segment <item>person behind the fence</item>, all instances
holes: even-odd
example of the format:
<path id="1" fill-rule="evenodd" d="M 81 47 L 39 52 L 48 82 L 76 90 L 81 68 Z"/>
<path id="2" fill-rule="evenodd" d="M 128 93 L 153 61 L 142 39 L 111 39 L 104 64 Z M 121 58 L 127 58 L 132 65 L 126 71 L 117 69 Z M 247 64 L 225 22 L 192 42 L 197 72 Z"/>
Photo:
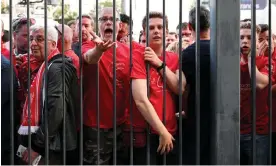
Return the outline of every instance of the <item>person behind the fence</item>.
<path id="1" fill-rule="evenodd" d="M 117 41 L 125 43 L 129 43 L 129 35 L 132 35 L 132 30 L 128 29 L 130 28 L 130 24 L 134 25 L 133 24 L 133 21 L 129 19 L 131 18 L 125 14 L 120 14 L 120 24 L 119 24 L 120 26 L 119 31 L 117 37 Z"/>
<path id="2" fill-rule="evenodd" d="M 81 57 L 80 47 L 84 44 L 88 44 L 92 42 L 92 37 L 91 33 L 93 32 L 94 24 L 94 20 L 91 18 L 92 17 L 86 14 L 84 14 L 80 16 L 81 18 L 82 27 L 81 25 L 82 37 L 82 41 L 83 42 L 79 41 L 75 43 L 74 43 L 72 47 L 75 53 L 80 57 Z M 75 32 L 79 37 L 79 23 L 80 19 L 78 16 L 76 19 L 76 32 Z"/>
<path id="3" fill-rule="evenodd" d="M 241 52 L 240 61 L 240 135 L 240 146 L 241 164 L 251 164 L 252 158 L 252 139 L 251 135 L 252 131 L 252 124 L 253 124 L 251 116 L 252 115 L 251 108 L 252 107 L 251 102 L 251 77 L 252 79 L 251 70 L 251 44 L 251 28 L 252 24 L 249 22 L 241 23 L 240 28 L 240 48 Z M 256 69 L 256 75 L 253 76 L 256 78 L 256 144 L 256 164 L 266 165 L 268 161 L 268 148 L 269 142 L 268 131 L 269 133 L 268 122 L 269 117 L 268 114 L 268 86 L 269 80 L 268 75 L 269 65 L 268 58 L 264 56 L 256 55 L 256 66 L 254 66 Z M 258 39 L 257 33 L 256 38 Z M 259 43 L 256 41 L 257 45 Z"/>
<path id="4" fill-rule="evenodd" d="M 174 32 L 169 32 L 166 38 L 166 48 L 172 43 L 176 41 L 177 41 L 178 38 L 176 33 Z"/>
<path id="5" fill-rule="evenodd" d="M 275 83 L 276 77 L 276 71 L 275 73 L 276 68 L 274 66 L 274 76 L 273 74 L 274 80 L 272 88 L 272 156 L 274 156 L 276 155 L 276 81 Z M 276 28 L 275 26 L 273 30 L 272 28 L 272 35 L 273 39 L 272 42 L 274 42 L 274 52 L 276 52 Z M 274 157 L 273 157 L 272 161 L 272 165 L 276 165 L 276 158 Z M 274 56 L 271 56 L 274 58 L 274 62 L 276 63 L 276 60 Z"/>
<path id="6" fill-rule="evenodd" d="M 31 33 L 30 38 L 32 55 L 37 59 L 44 60 L 47 56 L 48 66 L 45 65 L 44 61 L 39 69 L 36 76 L 32 82 L 30 90 L 29 90 L 31 97 L 29 107 L 28 105 L 28 99 L 26 100 L 23 111 L 21 125 L 17 133 L 24 136 L 28 136 L 28 107 L 30 108 L 31 139 L 31 162 L 33 162 L 40 154 L 42 157 L 39 164 L 45 164 L 45 159 L 44 154 L 45 150 L 45 146 L 49 146 L 49 163 L 58 165 L 62 164 L 62 147 L 64 146 L 68 155 L 76 149 L 77 145 L 77 133 L 75 121 L 75 115 L 78 110 L 79 112 L 78 93 L 78 83 L 76 70 L 72 62 L 69 58 L 64 57 L 64 76 L 65 82 L 64 86 L 65 90 L 65 106 L 63 109 L 63 73 L 62 75 L 63 69 L 62 57 L 57 48 L 58 33 L 54 27 L 48 26 L 47 29 L 47 40 L 45 41 L 44 30 L 45 30 L 44 26 L 36 25 L 31 27 Z M 63 130 L 62 123 L 65 119 L 66 135 L 66 145 L 64 145 L 62 140 Z M 22 160 L 26 163 L 28 163 L 28 149 L 22 153 Z M 45 131 L 47 126 L 48 130 L 48 135 L 49 145 L 45 145 Z M 48 54 L 49 55 L 44 55 L 44 48 L 47 49 Z M 48 120 L 48 127 L 45 123 L 45 119 L 46 115 Z M 46 67 L 49 68 L 46 76 L 45 69 Z M 66 111 L 66 117 L 63 116 L 63 111 Z M 28 148 L 28 143 L 22 145 Z M 47 41 L 47 47 L 48 48 L 43 47 Z M 45 77 L 47 77 L 47 81 L 45 85 Z M 45 91 L 47 90 L 47 97 Z M 47 111 L 45 107 L 47 104 Z"/>
<path id="7" fill-rule="evenodd" d="M 200 61 L 200 118 L 200 138 L 200 164 L 210 164 L 211 155 L 210 149 L 211 125 L 210 84 L 210 14 L 209 10 L 204 7 L 200 7 Z M 195 107 L 196 97 L 196 64 L 195 57 L 196 47 L 195 43 L 189 46 L 184 50 L 182 52 L 182 69 L 186 77 L 189 87 L 188 98 L 187 119 L 183 124 L 182 136 L 183 142 L 183 164 L 196 164 L 196 111 Z M 196 9 L 195 7 L 190 10 L 189 15 L 189 21 L 188 28 L 191 30 L 192 36 L 195 40 L 196 34 Z"/>
<path id="8" fill-rule="evenodd" d="M 9 57 L 10 51 L 9 46 L 10 42 L 9 44 L 10 41 L 9 36 L 9 31 L 5 30 L 4 29 L 4 34 L 1 39 L 1 54 L 5 56 L 5 57 Z"/>
<path id="9" fill-rule="evenodd" d="M 258 52 L 256 52 L 260 55 L 263 55 L 267 57 L 269 57 L 269 26 L 266 24 L 259 24 L 260 30 L 258 37 L 258 46 L 259 44 L 258 48 Z M 275 46 L 273 40 L 273 36 L 271 36 L 271 51 L 273 60 L 276 60 L 276 51 Z"/>
<path id="10" fill-rule="evenodd" d="M 64 26 L 64 48 L 63 46 L 64 53 L 66 56 L 72 59 L 73 64 L 75 67 L 77 71 L 78 76 L 79 78 L 79 58 L 72 49 L 73 39 L 73 31 L 69 26 L 65 25 Z M 58 38 L 57 47 L 60 53 L 62 53 L 62 45 L 63 47 L 62 40 L 62 24 L 57 25 L 59 26 L 55 26 L 55 27 L 58 32 Z"/>
<path id="11" fill-rule="evenodd" d="M 146 46 L 146 37 L 143 32 L 143 31 L 144 30 L 140 31 L 139 40 L 139 44 L 143 46 Z"/>
<path id="12" fill-rule="evenodd" d="M 192 33 L 188 25 L 190 25 L 186 22 L 183 22 L 181 25 L 182 31 L 181 29 L 181 34 L 179 34 L 179 30 L 180 26 L 179 24 L 176 29 L 176 34 L 177 32 L 179 38 L 181 35 L 184 40 L 184 44 L 186 45 L 186 47 L 190 45 L 194 42 L 194 40 L 192 36 Z"/>
<path id="13" fill-rule="evenodd" d="M 72 20 L 67 23 L 67 24 L 73 31 L 73 43 L 77 43 L 79 39 L 78 35 L 79 35 L 76 30 L 76 20 Z"/>
<path id="14" fill-rule="evenodd" d="M 151 147 L 150 156 L 151 164 L 160 164 L 163 162 L 163 158 L 162 154 L 166 153 L 167 159 L 166 164 L 178 164 L 177 147 L 175 139 L 177 128 L 177 124 L 175 115 L 176 109 L 175 98 L 179 91 L 179 84 L 181 84 L 183 92 L 186 83 L 183 73 L 183 82 L 179 83 L 178 57 L 175 53 L 167 52 L 163 55 L 163 49 L 162 39 L 165 38 L 168 33 L 168 17 L 163 18 L 163 14 L 159 12 L 149 12 L 149 25 L 146 24 L 146 16 L 143 18 L 142 25 L 145 35 L 147 32 L 145 31 L 147 25 L 149 27 L 149 47 L 140 47 L 133 51 L 133 66 L 131 74 L 133 99 L 135 103 L 133 109 L 134 145 L 134 164 L 147 164 L 147 155 L 146 134 L 147 122 L 151 125 L 150 144 L 150 149 Z M 166 77 L 166 116 L 163 118 L 163 77 Z M 146 62 L 148 62 L 150 66 L 149 72 L 150 76 L 150 99 L 147 95 L 147 77 Z M 131 124 L 129 116 L 130 116 L 130 112 L 128 110 L 126 134 L 125 137 L 130 136 L 127 133 Z M 163 26 L 163 19 L 166 19 L 166 27 Z M 163 34 L 163 28 L 166 28 L 166 34 Z M 166 56 L 166 62 L 163 62 L 163 57 Z M 130 144 L 127 137 L 125 143 Z M 162 75 L 165 68 L 166 74 Z M 161 122 L 164 120 L 166 125 Z"/>
<path id="15" fill-rule="evenodd" d="M 112 164 L 112 161 L 113 151 L 117 151 L 117 164 L 121 164 L 125 161 L 120 158 L 120 155 L 123 155 L 122 149 L 123 147 L 122 130 L 122 126 L 125 121 L 125 112 L 129 91 L 129 57 L 129 47 L 125 44 L 118 42 L 113 42 L 113 33 L 118 34 L 119 26 L 119 20 L 120 22 L 118 11 L 114 17 L 112 8 L 103 8 L 99 14 L 99 30 L 101 38 L 97 37 L 93 32 L 94 42 L 97 44 L 91 43 L 83 44 L 82 49 L 85 63 L 84 64 L 83 74 L 84 82 L 83 86 L 84 90 L 84 158 L 84 162 L 87 164 Z M 114 78 L 113 71 L 113 47 L 116 46 L 116 112 L 117 110 L 116 119 L 116 126 L 113 125 L 114 107 L 113 94 L 114 96 L 113 85 Z M 97 146 L 97 92 L 97 65 L 99 68 L 99 116 L 100 140 L 99 147 L 100 151 L 99 162 L 97 160 L 98 155 Z M 113 138 L 114 127 L 116 127 L 116 131 L 117 149 L 113 149 Z M 115 29 L 113 29 L 113 21 L 115 18 Z"/>
<path id="16" fill-rule="evenodd" d="M 13 101 L 11 100 L 10 96 L 12 95 L 10 85 L 12 80 L 11 79 L 11 72 L 13 72 L 10 67 L 10 62 L 5 56 L 1 54 L 1 164 L 4 165 L 10 165 L 10 159 L 11 155 L 15 155 L 16 154 L 11 154 L 11 146 L 12 144 L 10 135 L 11 131 L 11 124 L 13 123 L 15 128 L 14 129 L 17 127 L 19 117 L 18 116 L 14 110 L 14 120 L 15 121 L 11 121 L 11 102 L 13 102 L 14 109 L 15 110 L 17 101 L 16 98 L 16 93 L 18 85 L 17 79 L 16 78 L 14 73 L 13 78 L 13 97 L 14 97 Z M 1 38 L 4 34 L 4 25 L 2 21 L 1 22 Z M 17 146 L 17 139 L 15 138 L 13 143 Z M 15 132 L 16 134 L 16 130 L 14 130 Z"/>

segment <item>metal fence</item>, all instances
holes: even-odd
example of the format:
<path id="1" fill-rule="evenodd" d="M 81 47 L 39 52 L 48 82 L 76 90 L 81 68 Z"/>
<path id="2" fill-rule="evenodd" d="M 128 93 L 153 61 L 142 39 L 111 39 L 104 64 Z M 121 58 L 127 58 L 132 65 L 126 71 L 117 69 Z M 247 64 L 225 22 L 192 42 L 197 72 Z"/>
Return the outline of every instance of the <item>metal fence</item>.
<path id="1" fill-rule="evenodd" d="M 240 16 L 240 2 L 235 0 L 229 0 L 225 1 L 217 0 L 211 0 L 210 8 L 211 14 L 211 44 L 210 53 L 211 94 L 212 118 L 213 122 L 212 127 L 212 154 L 212 164 L 240 164 L 240 149 L 239 110 L 240 102 L 239 98 L 240 92 L 239 85 L 240 77 L 239 73 L 240 49 L 238 44 L 240 40 L 239 34 Z M 196 95 L 196 121 L 197 127 L 196 138 L 196 164 L 200 164 L 200 120 L 205 117 L 200 116 L 201 105 L 200 90 L 200 75 L 201 71 L 200 64 L 200 9 L 200 0 L 197 0 L 196 11 Z M 253 129 L 252 136 L 252 163 L 256 164 L 256 77 L 252 77 L 251 82 L 251 96 Z M 271 51 L 271 0 L 269 0 L 268 6 L 269 8 L 269 56 L 269 116 L 272 117 L 272 71 L 271 66 L 272 62 Z M 113 50 L 113 108 L 114 114 L 113 121 L 114 131 L 113 148 L 116 149 L 117 143 L 116 136 L 116 74 L 116 48 L 114 45 Z M 80 100 L 80 121 L 79 164 L 83 165 L 83 98 L 81 96 Z M 100 159 L 99 148 L 100 141 L 99 122 L 101 113 L 99 103 L 99 97 L 100 93 L 99 88 L 99 67 L 97 67 L 97 122 L 98 164 Z M 13 142 L 16 137 L 14 134 L 14 104 L 12 101 L 10 106 L 11 126 L 11 154 L 14 154 L 16 148 Z M 48 116 L 45 116 L 45 164 L 49 165 L 49 149 Z M 256 66 L 256 46 L 256 27 L 253 26 L 251 34 L 253 43 L 251 43 L 252 55 L 251 65 Z M 182 165 L 182 135 L 185 134 L 182 130 L 182 118 L 179 118 L 179 154 L 179 164 Z M 269 126 L 269 162 L 271 165 L 272 155 L 272 122 L 270 117 Z M 133 127 L 131 124 L 130 133 L 130 152 L 129 163 L 133 165 Z M 30 126 L 31 110 L 28 106 L 29 128 L 28 142 L 29 156 L 29 164 L 31 164 L 31 158 L 30 154 L 31 144 L 31 130 Z M 80 57 L 80 96 L 84 95 L 83 88 L 83 59 Z M 149 46 L 149 0 L 146 0 L 147 32 L 147 46 Z M 256 0 L 252 0 L 251 8 L 252 16 L 252 26 L 256 24 Z M 147 132 L 147 163 L 150 164 L 150 129 L 148 125 Z M 163 116 L 165 117 L 166 113 L 166 77 L 164 77 L 163 97 Z M 180 115 L 182 111 L 182 92 L 181 85 L 179 84 L 178 110 Z M 10 25 L 10 39 L 12 39 L 13 32 L 12 29 L 12 7 L 13 1 L 10 0 Z M 182 40 L 180 35 L 179 42 L 179 69 L 182 70 L 182 59 L 181 52 Z M 150 91 L 149 74 L 150 64 L 147 63 L 147 88 L 148 98 L 150 95 Z M 79 40 L 82 44 L 82 17 L 79 17 Z M 182 0 L 179 0 L 179 26 L 182 22 Z M 13 79 L 11 79 L 10 88 L 10 101 L 14 99 Z M 63 121 L 63 145 L 66 144 L 66 135 L 65 131 L 66 122 L 64 117 Z M 31 84 L 30 61 L 28 63 L 28 90 Z M 47 28 L 45 28 L 45 47 L 44 54 L 48 56 L 47 43 Z M 132 109 L 131 90 L 130 92 L 130 121 L 132 122 L 133 118 Z M 98 35 L 98 16 L 99 11 L 96 11 L 95 31 Z M 64 26 L 62 26 L 62 54 L 64 55 Z M 113 152 L 113 164 L 117 164 L 117 154 L 115 150 Z M 64 0 L 62 0 L 62 25 L 64 24 Z M 63 148 L 63 163 L 66 164 L 66 150 L 64 145 Z M 79 16 L 82 16 L 82 0 L 79 0 Z M 29 0 L 27 0 L 27 19 L 30 19 Z M 130 58 L 130 66 L 132 66 L 132 45 L 130 44 L 130 50 L 129 54 Z M 45 115 L 48 115 L 47 96 L 45 99 Z M 130 8 L 130 20 L 132 20 L 132 0 L 129 0 Z M 47 10 L 44 9 L 45 27 L 47 27 Z M 113 0 L 113 14 L 115 17 L 116 7 L 116 0 Z M 48 70 L 46 66 L 45 71 L 45 82 L 47 82 Z M 165 0 L 163 0 L 163 15 L 165 18 Z M 165 38 L 163 38 L 163 53 L 165 56 Z M 28 46 L 30 49 L 30 33 L 28 30 Z M 256 75 L 256 68 L 251 68 L 252 75 Z M 11 164 L 14 164 L 14 155 L 11 155 Z M 47 9 L 48 1 L 44 0 L 45 9 Z M 48 92 L 46 83 L 45 85 L 45 97 Z M 45 56 L 45 65 L 48 66 L 48 60 Z M 28 93 L 28 101 L 30 106 L 30 93 Z M 66 116 L 66 110 L 63 109 L 63 117 Z M 115 19 L 113 19 L 113 29 L 115 29 Z M 115 33 L 113 33 L 113 41 L 116 41 Z M 13 60 L 9 69 L 13 70 Z M 65 99 L 63 96 L 63 108 L 65 107 Z M 10 54 L 10 59 L 13 59 L 12 54 L 12 48 Z M 96 9 L 98 9 L 98 0 L 96 0 Z M 28 48 L 28 59 L 30 59 L 30 52 Z M 182 76 L 180 73 L 179 79 L 182 83 Z M 166 163 L 166 154 L 162 160 Z M 130 42 L 131 44 L 133 40 L 130 34 Z M 10 48 L 14 45 L 10 40 Z M 162 60 L 166 63 L 166 55 Z M 63 74 L 63 84 L 65 84 L 64 73 Z M 10 77 L 15 77 L 12 71 Z M 65 95 L 65 90 L 63 86 L 63 95 Z M 164 27 L 166 23 L 164 18 L 163 23 Z M 30 28 L 29 21 L 26 27 Z M 83 52 L 80 46 L 80 55 Z M 178 33 L 181 34 L 181 26 Z M 162 70 L 165 76 L 166 70 Z M 165 27 L 162 32 L 165 34 Z M 164 118 L 162 123 L 166 123 Z M 132 29 L 132 23 L 129 28 Z"/>

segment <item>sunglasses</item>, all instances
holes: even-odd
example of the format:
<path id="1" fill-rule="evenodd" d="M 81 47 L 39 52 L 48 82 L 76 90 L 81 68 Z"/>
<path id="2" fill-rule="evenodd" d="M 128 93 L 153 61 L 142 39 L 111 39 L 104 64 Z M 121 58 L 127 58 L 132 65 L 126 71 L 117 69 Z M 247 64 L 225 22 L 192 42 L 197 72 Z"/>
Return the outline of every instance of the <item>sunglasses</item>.
<path id="1" fill-rule="evenodd" d="M 18 27 L 20 26 L 28 23 L 28 19 L 26 17 L 22 17 L 18 19 L 16 19 L 13 23 L 13 31 L 17 32 L 18 31 Z M 34 25 L 36 22 L 36 20 L 32 18 L 30 18 L 29 21 L 30 21 L 30 25 Z"/>

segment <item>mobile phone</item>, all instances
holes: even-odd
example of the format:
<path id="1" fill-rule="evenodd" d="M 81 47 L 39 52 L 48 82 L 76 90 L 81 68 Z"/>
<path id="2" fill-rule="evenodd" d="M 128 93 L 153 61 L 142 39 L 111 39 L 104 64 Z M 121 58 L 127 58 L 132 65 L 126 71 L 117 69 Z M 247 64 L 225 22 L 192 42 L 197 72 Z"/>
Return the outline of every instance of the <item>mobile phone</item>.
<path id="1" fill-rule="evenodd" d="M 19 145 L 16 155 L 21 158 L 22 158 L 22 155 L 23 153 L 27 148 L 22 145 Z"/>

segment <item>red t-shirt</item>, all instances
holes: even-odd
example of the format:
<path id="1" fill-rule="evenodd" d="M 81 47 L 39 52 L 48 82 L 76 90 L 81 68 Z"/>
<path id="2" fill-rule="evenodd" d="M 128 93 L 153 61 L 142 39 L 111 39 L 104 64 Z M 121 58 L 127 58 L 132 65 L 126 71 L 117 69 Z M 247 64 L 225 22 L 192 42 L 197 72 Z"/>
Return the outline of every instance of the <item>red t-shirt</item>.
<path id="1" fill-rule="evenodd" d="M 79 77 L 80 73 L 79 64 L 79 58 L 75 53 L 73 50 L 68 50 L 63 53 L 68 57 L 71 58 L 74 66 L 76 68 L 78 77 Z"/>
<path id="2" fill-rule="evenodd" d="M 107 128 L 105 129 L 113 128 L 113 64 L 113 48 L 111 48 L 104 52 L 98 64 L 99 68 L 99 90 L 100 124 L 100 128 Z M 129 60 L 129 48 L 127 45 L 117 42 L 116 55 L 116 100 L 117 122 L 117 126 L 125 122 L 125 114 L 126 104 L 129 94 L 130 71 Z M 96 80 L 97 72 L 97 65 L 85 63 L 83 67 L 83 82 L 84 98 L 83 102 L 84 106 L 84 124 L 91 127 L 97 127 L 97 98 L 96 94 L 97 86 Z M 94 42 L 90 42 L 83 43 L 82 48 L 82 56 L 88 50 L 95 46 Z"/>
<path id="3" fill-rule="evenodd" d="M 276 132 L 276 97 L 272 97 L 272 128 L 273 132 Z M 272 56 L 274 64 L 276 63 L 276 50 L 275 48 Z M 276 84 L 276 67 L 274 67 L 274 72 L 273 76 L 274 80 L 273 84 Z"/>
<path id="4" fill-rule="evenodd" d="M 241 134 L 250 134 L 251 132 L 252 127 L 251 108 L 251 86 L 250 81 L 251 79 L 249 73 L 248 67 L 248 63 L 246 62 L 240 62 L 240 116 L 240 130 Z M 268 113 L 268 85 L 267 87 L 261 90 L 260 89 L 256 89 L 256 130 L 257 134 L 268 134 L 268 122 L 269 118 Z M 263 56 L 260 56 L 256 57 L 256 65 L 259 71 L 263 74 L 268 75 L 269 71 L 269 67 L 268 58 Z"/>
<path id="5" fill-rule="evenodd" d="M 163 121 L 163 80 L 161 75 L 157 71 L 154 67 L 150 67 L 150 101 L 158 115 L 161 121 Z M 175 104 L 176 97 L 167 85 L 166 87 L 166 128 L 171 134 L 175 134 L 177 127 L 176 119 L 175 115 L 176 107 L 176 102 Z M 131 79 L 147 79 L 146 64 L 144 60 L 144 47 L 140 47 L 139 49 L 134 50 L 133 55 L 133 65 L 131 75 Z M 140 131 L 142 129 L 146 129 L 146 121 L 140 112 L 133 102 L 134 107 L 133 108 L 133 123 L 134 131 L 136 130 Z M 178 56 L 171 52 L 166 52 L 166 64 L 169 69 L 174 72 L 179 68 L 178 63 Z M 127 126 L 131 125 L 130 124 L 129 112 L 127 112 Z M 152 133 L 158 133 L 152 129 Z M 161 55 L 160 59 L 163 60 L 163 58 Z"/>

